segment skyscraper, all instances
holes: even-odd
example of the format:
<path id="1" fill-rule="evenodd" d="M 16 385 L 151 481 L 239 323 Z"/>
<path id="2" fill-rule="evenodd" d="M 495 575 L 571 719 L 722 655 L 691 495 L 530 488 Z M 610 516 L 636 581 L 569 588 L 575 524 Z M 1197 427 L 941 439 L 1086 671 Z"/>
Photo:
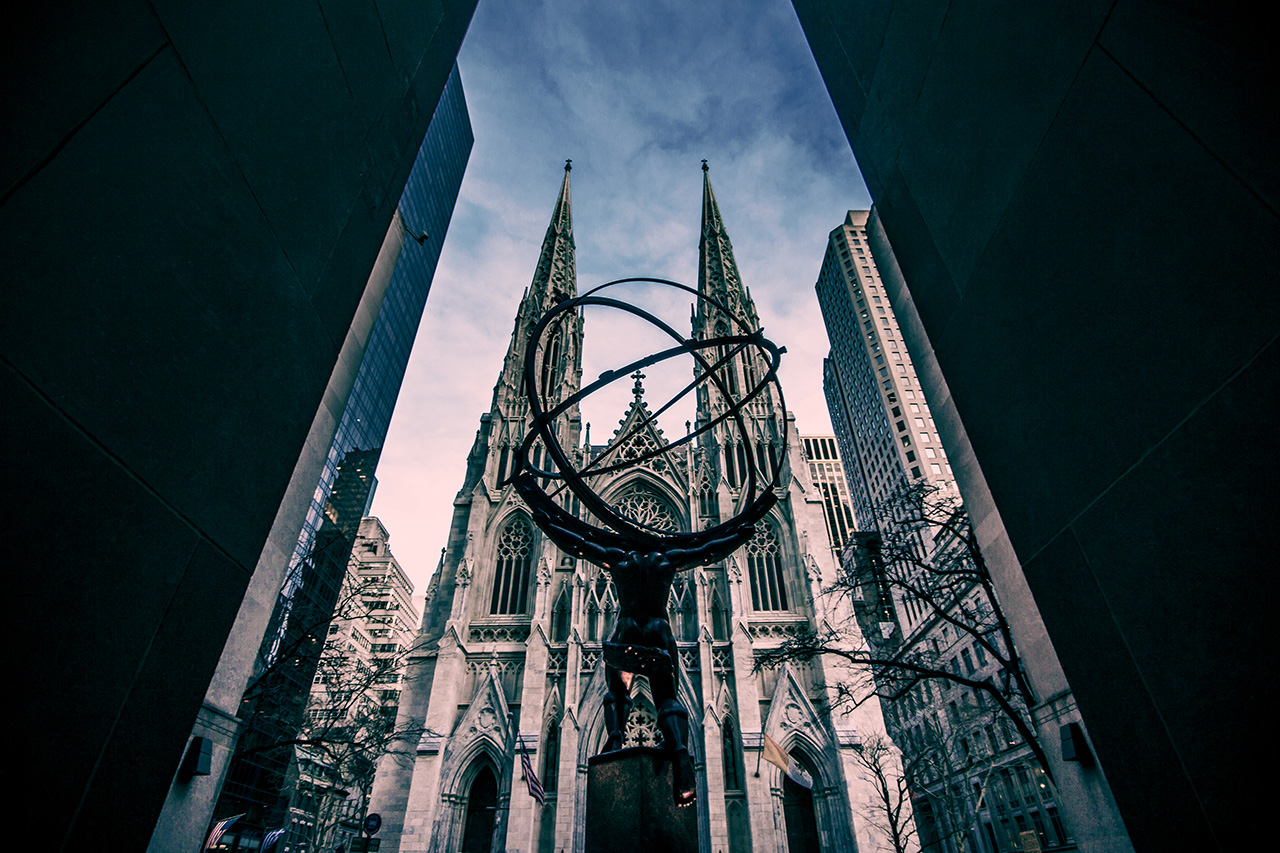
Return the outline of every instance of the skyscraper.
<path id="1" fill-rule="evenodd" d="M 824 518 L 826 522 L 829 542 L 832 548 L 835 561 L 839 564 L 845 548 L 851 544 L 857 528 L 855 518 L 851 506 L 849 492 L 835 436 L 803 436 L 802 440 L 811 478 L 822 494 Z"/>
<path id="2" fill-rule="evenodd" d="M 866 232 L 869 211 L 849 211 L 843 224 L 831 232 L 816 287 L 820 305 L 832 347 L 824 366 L 824 390 L 846 471 L 855 514 L 861 530 L 875 527 L 876 508 L 889 506 L 911 482 L 922 480 L 940 488 L 952 488 L 951 470 L 883 284 Z"/>
<path id="3" fill-rule="evenodd" d="M 878 213 L 868 233 L 893 248 L 902 264 L 901 290 L 891 290 L 966 499 L 1033 679 L 1045 695 L 1071 694 L 1071 710 L 1097 762 L 1089 767 L 1054 756 L 1060 786 L 1079 785 L 1082 850 L 1235 849 L 1251 845 L 1254 817 L 1270 806 L 1270 763 L 1257 760 L 1258 734 L 1271 726 L 1271 709 L 1250 650 L 1270 644 L 1274 598 L 1247 592 L 1272 587 L 1275 458 L 1240 451 L 1274 443 L 1278 376 L 1280 228 L 1276 201 L 1280 172 L 1274 149 L 1276 105 L 1276 62 L 1272 39 L 1248 6 L 1121 2 L 1096 6 L 1024 4 L 1017 8 L 960 0 L 905 16 L 904 9 L 847 0 L 793 1 Z M 1205 598 L 1207 566 L 1220 596 Z"/>
<path id="4" fill-rule="evenodd" d="M 6 26 L 0 249 L 5 269 L 0 329 L 5 469 L 27 488 L 8 492 L 6 535 L 45 543 L 26 560 L 31 606 L 17 616 L 19 683 L 52 685 L 42 701 L 15 708 L 14 728 L 25 732 L 13 761 L 28 769 L 13 808 L 40 818 L 41 834 L 70 849 L 100 844 L 105 830 L 120 849 L 142 849 L 169 796 L 202 797 L 209 777 L 177 775 L 243 601 L 252 593 L 263 554 L 291 548 L 337 421 L 327 411 L 346 395 L 334 378 L 361 351 L 359 305 L 412 162 L 472 16 L 474 0 L 378 7 L 348 0 L 281 10 L 263 5 L 211 5 L 182 0 L 162 5 L 31 5 Z M 230 725 L 235 702 L 212 725 Z"/>
<path id="5" fill-rule="evenodd" d="M 975 556 L 955 534 L 968 524 L 944 451 L 881 276 L 881 268 L 897 274 L 897 262 L 883 241 L 875 247 L 867 237 L 871 211 L 849 211 L 844 223 L 831 233 L 816 287 L 832 350 L 824 364 L 824 387 L 854 495 L 859 531 L 843 562 L 863 635 L 882 660 L 909 658 L 933 673 L 905 686 L 901 671 L 887 666 L 876 671 L 888 726 L 910 775 L 921 844 L 965 844 L 977 853 L 995 853 L 1023 843 L 1020 832 L 1032 832 L 1043 849 L 1074 845 L 1073 821 L 1060 815 L 1061 797 L 1033 756 L 1028 742 L 1012 733 L 1011 718 L 971 685 L 982 682 L 1010 684 L 999 660 L 1022 666 L 1008 648 L 1005 617 L 973 571 Z M 1061 708 L 1035 707 L 1037 697 L 1010 692 L 1011 713 L 1026 720 L 1055 721 Z M 905 521 L 911 516 L 932 518 L 928 525 Z M 881 560 L 886 543 L 895 558 Z M 1043 728 L 1052 738 L 1057 725 Z"/>
<path id="6" fill-rule="evenodd" d="M 606 682 L 601 653 L 618 608 L 609 573 L 562 553 L 537 530 L 505 476 L 528 423 L 521 379 L 528 329 L 558 296 L 577 293 L 568 174 L 566 170 L 532 283 L 525 292 L 489 410 L 481 416 L 443 559 L 430 585 L 418 644 L 425 649 L 400 702 L 402 720 L 420 720 L 427 730 L 410 764 L 384 760 L 375 782 L 373 808 L 384 817 L 383 850 L 516 849 L 546 853 L 583 850 L 587 759 L 600 751 L 605 739 L 602 705 Z M 830 713 L 843 674 L 823 661 L 755 672 L 756 654 L 827 619 L 854 622 L 848 605 L 823 594 L 836 572 L 822 516 L 823 496 L 804 462 L 792 418 L 768 392 L 744 411 L 744 430 L 724 421 L 693 443 L 640 469 L 604 474 L 593 486 L 605 499 L 655 527 L 688 531 L 715 524 L 737 512 L 748 454 L 765 472 L 781 469 L 782 497 L 745 546 L 718 564 L 699 567 L 675 579 L 667 609 L 679 651 L 678 698 L 690 713 L 692 755 L 697 778 L 699 831 L 705 849 L 728 853 L 821 843 L 825 849 L 874 849 L 884 841 L 859 809 L 872 795 L 852 759 L 860 738 L 885 732 L 875 698 L 842 716 Z M 708 174 L 704 178 L 698 286 L 753 329 L 760 327 L 755 306 L 742 282 Z M 611 439 L 590 442 L 574 410 L 556 424 L 563 444 L 581 466 L 603 455 L 661 448 L 668 441 L 649 418 L 643 376 L 636 375 L 629 406 Z M 581 386 L 583 341 L 591 319 L 576 313 L 548 348 L 544 384 L 560 400 Z M 659 736 L 647 681 L 635 679 L 625 744 L 654 744 Z M 765 734 L 784 746 L 816 779 L 812 792 L 796 785 L 760 757 Z M 732 395 L 764 374 L 756 356 L 738 354 L 723 366 L 722 381 Z M 729 319 L 702 302 L 692 318 L 693 338 L 723 335 Z M 699 384 L 695 418 L 703 425 L 726 405 L 716 389 Z M 545 807 L 532 798 L 520 780 L 523 751 L 527 751 L 548 795 Z"/>
<path id="7" fill-rule="evenodd" d="M 416 741 L 417 732 L 401 733 L 394 729 L 405 661 L 409 655 L 419 616 L 412 599 L 413 586 L 389 548 L 390 535 L 378 518 L 366 517 L 359 524 L 359 533 L 345 575 L 339 605 L 324 634 L 324 647 L 307 702 L 305 726 L 298 736 L 308 741 L 293 748 L 299 778 L 289 792 L 289 812 L 277 850 L 332 850 L 341 844 L 349 850 L 367 810 L 367 796 L 377 759 L 388 750 L 403 750 L 406 740 Z"/>
<path id="8" fill-rule="evenodd" d="M 397 222 L 410 236 L 393 271 L 307 515 L 292 556 L 290 570 L 259 652 L 257 679 L 238 715 L 246 721 L 213 818 L 246 813 L 234 829 L 274 826 L 283 821 L 285 774 L 293 755 L 292 747 L 273 748 L 271 744 L 290 740 L 299 727 L 320 650 L 310 639 L 332 614 L 360 526 L 374 494 L 376 467 L 473 141 L 461 80 L 455 66 L 435 111 L 402 195 Z"/>

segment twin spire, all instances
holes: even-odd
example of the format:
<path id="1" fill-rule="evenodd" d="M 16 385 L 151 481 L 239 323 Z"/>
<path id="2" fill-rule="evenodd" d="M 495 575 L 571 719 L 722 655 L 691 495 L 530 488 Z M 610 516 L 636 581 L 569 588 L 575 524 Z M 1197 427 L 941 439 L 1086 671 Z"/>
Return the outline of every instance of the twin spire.
<path id="1" fill-rule="evenodd" d="M 518 371 L 523 363 L 524 345 L 522 330 L 527 332 L 542 314 L 561 298 L 577 296 L 575 249 L 572 227 L 570 183 L 571 160 L 565 160 L 563 179 L 543 242 L 536 271 L 517 318 L 517 333 L 513 338 L 508 355 L 509 368 Z M 758 328 L 758 320 L 752 300 L 742 285 L 732 248 L 710 181 L 707 160 L 702 160 L 702 169 L 704 173 L 698 281 L 699 292 L 714 299 L 753 328 Z M 715 308 L 699 301 L 694 321 L 695 335 L 728 334 L 730 326 Z"/>
<path id="2" fill-rule="evenodd" d="M 699 292 L 718 298 L 733 310 L 741 303 L 745 295 L 729 238 L 709 179 L 709 167 L 705 158 L 701 165 L 704 173 L 699 261 Z M 564 177 L 544 240 L 530 294 L 543 304 L 550 294 L 576 295 L 575 245 L 573 240 L 570 189 L 571 160 L 565 160 Z M 754 315 L 754 309 L 747 312 Z"/>

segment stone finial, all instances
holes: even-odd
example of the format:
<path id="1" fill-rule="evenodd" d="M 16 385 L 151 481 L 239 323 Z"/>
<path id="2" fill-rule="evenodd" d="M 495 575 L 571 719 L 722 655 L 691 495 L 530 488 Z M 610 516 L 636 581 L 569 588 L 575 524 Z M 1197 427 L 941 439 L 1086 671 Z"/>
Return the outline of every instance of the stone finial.
<path id="1" fill-rule="evenodd" d="M 709 172 L 709 168 L 707 159 L 701 159 L 701 167 L 704 172 Z"/>
<path id="2" fill-rule="evenodd" d="M 635 384 L 633 388 L 633 394 L 637 397 L 643 396 L 644 390 L 642 383 L 642 380 L 647 377 L 638 369 L 633 375 L 632 373 L 631 378 L 635 379 Z"/>
<path id="3" fill-rule="evenodd" d="M 571 159 L 566 159 L 565 164 L 565 171 L 570 172 L 572 168 L 571 163 Z"/>

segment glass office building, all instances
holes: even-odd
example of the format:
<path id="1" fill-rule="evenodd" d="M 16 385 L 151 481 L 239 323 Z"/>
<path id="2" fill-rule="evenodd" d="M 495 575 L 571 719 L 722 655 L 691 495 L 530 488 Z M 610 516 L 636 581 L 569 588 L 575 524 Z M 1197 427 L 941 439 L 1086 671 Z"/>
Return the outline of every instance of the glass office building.
<path id="1" fill-rule="evenodd" d="M 214 817 L 246 813 L 237 824 L 247 835 L 264 826 L 277 827 L 287 809 L 282 790 L 293 748 L 272 748 L 270 744 L 291 738 L 300 725 L 322 643 L 306 642 L 332 615 L 361 519 L 367 512 L 376 486 L 376 469 L 474 139 L 458 71 L 455 65 L 436 109 L 398 205 L 406 236 L 316 489 L 258 658 L 259 677 L 250 685 L 239 715 L 246 721 Z"/>

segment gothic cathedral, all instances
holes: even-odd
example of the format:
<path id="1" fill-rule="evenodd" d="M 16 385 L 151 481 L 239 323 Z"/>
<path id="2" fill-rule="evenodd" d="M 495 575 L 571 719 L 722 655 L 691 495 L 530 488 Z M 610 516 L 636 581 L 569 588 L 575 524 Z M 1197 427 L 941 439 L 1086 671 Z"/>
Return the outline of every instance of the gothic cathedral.
<path id="1" fill-rule="evenodd" d="M 600 648 L 610 631 L 617 601 L 607 572 L 563 554 L 537 530 L 512 486 L 501 487 L 525 431 L 527 410 L 521 379 L 528 331 L 560 295 L 577 293 L 568 165 L 532 282 L 523 297 L 489 412 L 482 415 L 440 567 L 429 584 L 416 656 L 402 694 L 399 722 L 419 722 L 427 730 L 414 749 L 382 759 L 370 808 L 383 816 L 382 851 L 582 853 L 587 759 L 599 752 L 606 737 L 601 704 L 607 686 Z M 726 420 L 700 442 L 594 487 L 611 503 L 653 527 L 692 530 L 735 514 L 747 453 L 767 474 L 781 466 L 777 503 L 750 542 L 723 562 L 679 574 L 669 597 L 669 619 L 679 647 L 678 698 L 689 711 L 701 849 L 708 853 L 779 851 L 872 851 L 892 849 L 875 826 L 874 791 L 852 756 L 864 737 L 887 737 L 875 698 L 846 714 L 830 713 L 836 685 L 859 677 L 830 661 L 754 672 L 755 653 L 791 635 L 826 623 L 856 624 L 850 605 L 822 594 L 837 572 L 826 539 L 820 492 L 813 485 L 793 422 L 781 447 L 783 412 L 776 400 L 762 397 L 751 404 L 747 436 Z M 704 176 L 698 288 L 759 329 L 755 306 L 741 281 L 708 174 Z M 633 400 L 611 442 L 595 445 L 579 434 L 580 417 L 568 418 L 560 442 L 587 459 L 607 451 L 633 456 L 667 440 L 653 425 L 631 429 L 651 415 L 637 378 Z M 551 343 L 541 387 L 558 387 L 561 400 L 580 387 L 583 320 L 580 312 Z M 647 684 L 637 677 L 624 745 L 655 744 L 659 737 Z M 797 785 L 771 763 L 759 761 L 765 734 L 777 742 L 813 776 L 812 790 Z M 545 806 L 533 798 L 521 777 L 526 752 L 546 792 Z M 696 415 L 705 424 L 722 404 L 702 385 Z M 715 335 L 717 320 L 701 307 L 693 318 L 694 337 Z M 728 387 L 751 381 L 751 363 L 733 364 Z M 620 439 L 635 446 L 610 449 Z"/>

